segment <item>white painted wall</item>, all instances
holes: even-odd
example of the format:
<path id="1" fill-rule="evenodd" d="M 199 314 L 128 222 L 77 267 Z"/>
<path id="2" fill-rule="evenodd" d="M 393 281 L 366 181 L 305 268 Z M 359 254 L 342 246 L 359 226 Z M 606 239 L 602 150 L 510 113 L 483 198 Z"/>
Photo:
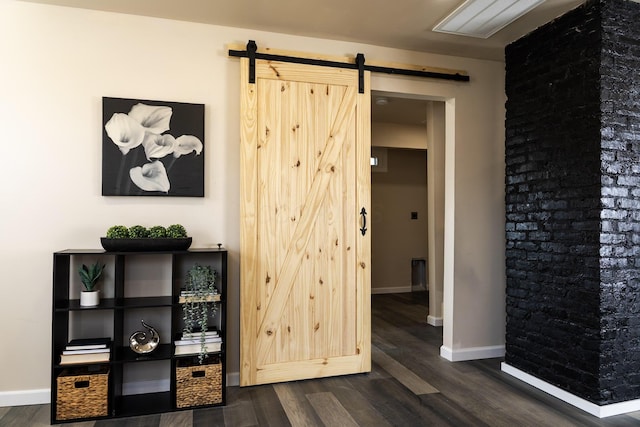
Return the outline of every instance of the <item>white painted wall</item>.
<path id="1" fill-rule="evenodd" d="M 411 94 L 418 98 L 428 98 L 445 102 L 445 206 L 443 326 L 443 346 L 440 353 L 449 360 L 461 360 L 486 357 L 496 357 L 504 354 L 505 313 L 504 201 L 504 68 L 502 63 L 451 57 L 434 57 L 430 55 L 408 58 L 402 53 L 392 59 L 399 62 L 417 62 L 444 67 L 466 69 L 472 78 L 469 84 L 422 80 L 377 74 L 372 76 L 372 86 L 380 95 Z"/>
<path id="2" fill-rule="evenodd" d="M 504 67 L 502 63 L 419 53 L 365 45 L 255 31 L 26 3 L 14 0 L 0 0 L 0 128 L 2 132 L 3 161 L 0 170 L 0 199 L 2 203 L 0 259 L 0 405 L 46 401 L 49 386 L 52 252 L 67 248 L 99 248 L 99 239 L 113 223 L 183 223 L 193 237 L 196 248 L 221 242 L 230 250 L 229 283 L 229 371 L 238 371 L 239 201 L 239 62 L 226 56 L 225 43 L 243 43 L 254 38 L 260 46 L 337 55 L 364 53 L 367 58 L 468 70 L 471 83 L 457 83 L 396 76 L 373 75 L 373 90 L 413 94 L 447 100 L 447 113 L 455 111 L 455 140 L 447 139 L 447 149 L 455 149 L 455 158 L 449 157 L 448 179 L 449 199 L 445 278 L 445 329 L 444 346 L 454 352 L 503 345 L 504 336 L 504 155 Z M 134 198 L 101 196 L 101 96 L 165 100 L 206 104 L 206 189 L 204 198 Z"/>

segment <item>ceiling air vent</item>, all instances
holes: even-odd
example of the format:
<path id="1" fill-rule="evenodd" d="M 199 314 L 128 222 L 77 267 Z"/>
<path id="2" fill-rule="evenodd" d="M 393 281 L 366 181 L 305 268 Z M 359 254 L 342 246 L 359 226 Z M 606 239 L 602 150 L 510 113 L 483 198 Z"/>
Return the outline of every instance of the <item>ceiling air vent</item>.
<path id="1" fill-rule="evenodd" d="M 449 15 L 434 27 L 433 31 L 451 34 L 481 38 L 488 38 L 514 21 L 545 1 L 546 0 L 467 0 Z"/>

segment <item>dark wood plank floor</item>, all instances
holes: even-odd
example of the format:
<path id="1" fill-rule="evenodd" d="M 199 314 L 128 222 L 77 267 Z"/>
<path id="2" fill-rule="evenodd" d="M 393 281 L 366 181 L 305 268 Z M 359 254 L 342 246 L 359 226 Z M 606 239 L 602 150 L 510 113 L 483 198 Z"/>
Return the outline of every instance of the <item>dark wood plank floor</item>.
<path id="1" fill-rule="evenodd" d="M 592 416 L 500 372 L 500 359 L 451 363 L 439 357 L 439 348 L 442 343 L 442 329 L 426 325 L 426 293 L 377 295 L 372 296 L 372 373 L 246 388 L 232 387 L 228 389 L 228 405 L 223 407 L 115 420 L 66 424 L 72 426 L 164 427 L 215 426 L 324 426 L 331 427 L 368 426 L 536 426 L 640 426 L 640 412 L 601 419 Z M 0 409 L 0 427 L 49 425 L 49 405 L 33 405 Z"/>

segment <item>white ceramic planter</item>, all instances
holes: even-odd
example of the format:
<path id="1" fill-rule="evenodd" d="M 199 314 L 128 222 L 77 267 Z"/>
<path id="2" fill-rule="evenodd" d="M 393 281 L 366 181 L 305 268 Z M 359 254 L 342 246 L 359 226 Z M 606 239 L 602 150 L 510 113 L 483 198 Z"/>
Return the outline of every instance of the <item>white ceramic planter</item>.
<path id="1" fill-rule="evenodd" d="M 95 306 L 99 305 L 100 298 L 99 297 L 99 290 L 95 290 L 97 291 L 82 291 L 80 294 L 80 305 L 83 306 Z"/>

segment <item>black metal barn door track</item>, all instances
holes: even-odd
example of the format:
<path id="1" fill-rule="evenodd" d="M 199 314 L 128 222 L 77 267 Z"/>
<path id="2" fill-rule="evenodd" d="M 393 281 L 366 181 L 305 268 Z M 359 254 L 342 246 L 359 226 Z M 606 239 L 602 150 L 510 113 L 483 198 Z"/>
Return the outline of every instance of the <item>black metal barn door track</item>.
<path id="1" fill-rule="evenodd" d="M 366 65 L 364 55 L 360 53 L 356 55 L 354 63 L 349 63 L 317 59 L 262 53 L 257 53 L 257 45 L 255 41 L 249 40 L 245 51 L 235 50 L 229 50 L 229 56 L 236 57 L 244 57 L 249 58 L 249 83 L 255 83 L 255 60 L 259 59 L 313 65 L 350 69 L 357 69 L 359 73 L 359 93 L 364 93 L 364 71 L 429 78 L 466 82 L 470 80 L 468 75 L 457 73 L 450 73 L 426 71 L 387 67 Z"/>

